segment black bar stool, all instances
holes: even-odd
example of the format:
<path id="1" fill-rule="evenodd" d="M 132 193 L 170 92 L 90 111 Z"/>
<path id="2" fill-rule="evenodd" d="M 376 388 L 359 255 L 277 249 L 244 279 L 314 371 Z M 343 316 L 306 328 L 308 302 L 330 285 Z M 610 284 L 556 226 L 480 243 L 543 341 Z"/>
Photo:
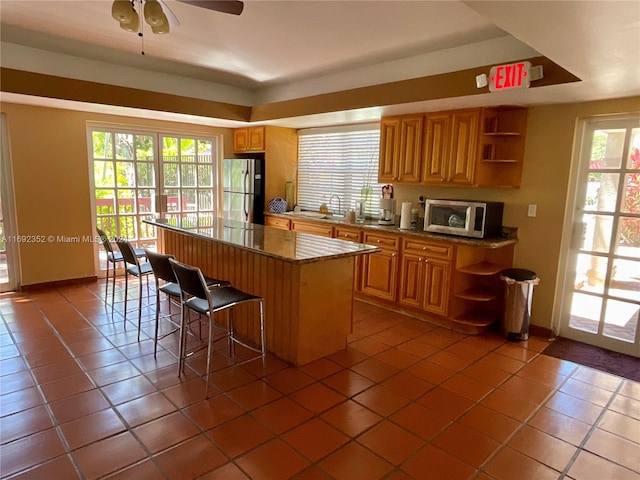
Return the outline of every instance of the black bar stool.
<path id="1" fill-rule="evenodd" d="M 105 232 L 99 228 L 96 228 L 99 237 L 106 253 L 106 266 L 107 264 L 105 287 L 105 295 L 104 302 L 106 308 L 109 286 L 109 275 L 110 265 L 113 265 L 112 292 L 112 299 L 111 303 L 113 315 L 113 311 L 115 298 L 115 288 L 117 264 L 124 261 L 122 254 L 119 252 L 114 251 L 110 241 Z M 139 248 L 135 248 L 134 252 L 137 258 L 145 258 L 145 253 L 143 249 Z"/>
<path id="2" fill-rule="evenodd" d="M 146 256 L 150 264 L 155 278 L 156 294 L 156 308 L 155 323 L 154 346 L 154 357 L 157 353 L 157 345 L 159 340 L 180 330 L 179 326 L 171 331 L 159 337 L 159 322 L 160 318 L 168 318 L 171 322 L 171 317 L 176 314 L 170 314 L 160 317 L 160 292 L 165 293 L 169 302 L 169 313 L 172 299 L 180 306 L 181 292 L 180 287 L 169 259 L 176 258 L 172 255 L 158 253 L 145 249 Z M 231 286 L 228 281 L 204 277 L 208 287 L 227 286 Z M 180 350 L 179 355 L 183 352 Z"/>
<path id="3" fill-rule="evenodd" d="M 125 287 L 124 310 L 124 325 L 126 329 L 128 289 L 128 282 L 129 274 L 139 279 L 138 319 L 138 341 L 140 341 L 141 318 L 142 312 L 142 279 L 153 273 L 150 263 L 146 262 L 140 263 L 133 247 L 128 241 L 116 237 L 116 242 L 119 248 L 125 263 L 126 268 L 125 273 Z"/>
<path id="4" fill-rule="evenodd" d="M 266 353 L 265 345 L 263 297 L 257 296 L 245 293 L 230 286 L 211 289 L 207 286 L 205 278 L 199 268 L 180 263 L 174 259 L 169 259 L 178 280 L 181 292 L 182 317 L 181 328 L 181 354 L 179 360 L 179 375 L 183 371 L 186 357 L 196 352 L 186 353 L 186 342 L 188 321 L 188 314 L 190 310 L 202 315 L 206 315 L 209 319 L 209 332 L 207 346 L 207 361 L 206 386 L 208 390 L 211 356 L 213 343 L 224 338 L 228 338 L 232 354 L 236 343 L 256 352 L 260 353 L 260 357 L 264 357 Z M 235 337 L 232 317 L 230 310 L 232 306 L 256 301 L 259 305 L 260 316 L 259 320 L 260 336 L 260 348 L 248 344 Z M 229 311 L 227 335 L 217 339 L 213 339 L 213 332 L 214 314 L 224 310 Z M 255 357 L 244 361 L 252 361 Z"/>

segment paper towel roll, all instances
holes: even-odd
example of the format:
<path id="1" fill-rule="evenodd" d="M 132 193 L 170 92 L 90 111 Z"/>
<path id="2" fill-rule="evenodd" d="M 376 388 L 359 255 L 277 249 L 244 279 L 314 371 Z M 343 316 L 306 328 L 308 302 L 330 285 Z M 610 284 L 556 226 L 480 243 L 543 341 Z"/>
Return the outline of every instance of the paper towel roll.
<path id="1" fill-rule="evenodd" d="M 411 229 L 411 219 L 412 203 L 408 202 L 403 202 L 401 208 L 400 229 Z"/>

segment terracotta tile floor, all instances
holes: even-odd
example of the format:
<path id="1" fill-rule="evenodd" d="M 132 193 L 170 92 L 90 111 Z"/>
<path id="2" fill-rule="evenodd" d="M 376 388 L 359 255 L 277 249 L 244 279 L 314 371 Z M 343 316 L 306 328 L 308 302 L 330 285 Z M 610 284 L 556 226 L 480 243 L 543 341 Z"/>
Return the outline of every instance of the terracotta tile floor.
<path id="1" fill-rule="evenodd" d="M 522 343 L 507 343 L 497 335 L 466 336 L 356 301 L 354 330 L 347 349 L 296 369 L 272 357 L 237 366 L 226 355 L 224 344 L 214 355 L 209 399 L 205 398 L 204 357 L 190 357 L 185 375 L 177 377 L 177 337 L 173 335 L 161 340 L 157 356 L 153 357 L 153 308 L 145 308 L 140 343 L 133 322 L 124 327 L 120 303 L 113 318 L 102 302 L 103 283 L 0 296 L 0 433 L 2 478 L 29 479 L 288 479 L 492 479 L 497 480 L 556 479 L 640 479 L 640 384 L 540 354 L 547 342 L 536 337 Z M 163 321 L 161 331 L 170 331 L 169 322 Z"/>

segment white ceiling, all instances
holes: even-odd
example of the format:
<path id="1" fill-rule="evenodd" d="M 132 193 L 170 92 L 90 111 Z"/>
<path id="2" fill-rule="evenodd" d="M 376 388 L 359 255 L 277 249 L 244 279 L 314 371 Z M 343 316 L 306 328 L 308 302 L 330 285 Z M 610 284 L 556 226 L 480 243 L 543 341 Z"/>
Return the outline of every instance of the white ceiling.
<path id="1" fill-rule="evenodd" d="M 239 16 L 220 13 L 172 0 L 164 1 L 181 23 L 167 35 L 153 35 L 146 24 L 143 39 L 121 29 L 111 15 L 111 1 L 99 0 L 44 1 L 26 0 L 0 0 L 1 38 L 0 64 L 7 67 L 245 105 L 260 104 L 452 71 L 543 55 L 581 78 L 581 82 L 561 85 L 396 106 L 378 107 L 271 122 L 299 127 L 370 120 L 388 114 L 500 103 L 537 104 L 582 101 L 640 95 L 640 1 L 633 1 L 396 1 L 245 1 L 244 12 Z M 44 104 L 46 100 L 3 94 L 2 100 Z M 233 122 L 176 117 L 172 118 L 211 124 L 232 126 Z M 120 111 L 100 107 L 101 111 L 157 117 L 155 113 Z M 49 101 L 53 105 L 65 107 L 69 104 Z M 99 107 L 83 105 L 84 110 Z"/>

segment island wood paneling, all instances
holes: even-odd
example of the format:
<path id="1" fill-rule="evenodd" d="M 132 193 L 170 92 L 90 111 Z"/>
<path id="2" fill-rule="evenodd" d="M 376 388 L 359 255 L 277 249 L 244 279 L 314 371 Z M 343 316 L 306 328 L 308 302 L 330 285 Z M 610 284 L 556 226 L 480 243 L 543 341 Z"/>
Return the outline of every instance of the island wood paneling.
<path id="1" fill-rule="evenodd" d="M 176 256 L 179 261 L 200 267 L 205 275 L 230 281 L 235 288 L 264 298 L 265 320 L 265 334 L 267 350 L 282 359 L 299 366 L 347 347 L 346 340 L 351 328 L 352 313 L 354 256 L 310 262 L 290 262 L 215 241 L 198 238 L 169 230 L 159 229 L 164 238 L 164 251 Z M 257 304 L 234 307 L 234 317 L 237 333 L 255 341 L 259 339 Z M 216 321 L 224 322 L 223 318 Z"/>

